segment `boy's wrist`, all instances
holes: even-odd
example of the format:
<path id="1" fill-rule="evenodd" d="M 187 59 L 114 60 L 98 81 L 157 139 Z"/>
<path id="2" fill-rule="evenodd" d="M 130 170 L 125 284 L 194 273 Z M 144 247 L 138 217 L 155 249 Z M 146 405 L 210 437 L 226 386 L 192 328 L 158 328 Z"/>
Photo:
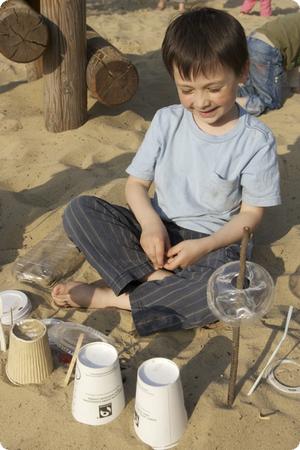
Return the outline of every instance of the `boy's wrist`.
<path id="1" fill-rule="evenodd" d="M 159 224 L 160 226 L 162 222 L 159 216 L 154 212 L 155 213 L 148 216 L 144 216 L 142 220 L 140 221 L 140 225 L 143 231 L 146 228 L 157 226 Z"/>
<path id="2" fill-rule="evenodd" d="M 217 249 L 217 243 L 214 237 L 214 235 L 210 235 L 204 238 L 201 238 L 200 240 L 203 247 L 203 240 L 205 241 L 205 245 L 207 250 L 207 253 L 209 253 Z"/>

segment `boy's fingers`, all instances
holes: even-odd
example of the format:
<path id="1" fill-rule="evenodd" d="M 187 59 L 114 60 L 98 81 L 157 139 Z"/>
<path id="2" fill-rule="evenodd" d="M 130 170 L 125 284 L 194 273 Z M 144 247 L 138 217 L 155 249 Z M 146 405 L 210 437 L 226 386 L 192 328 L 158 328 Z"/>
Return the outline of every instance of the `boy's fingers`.
<path id="1" fill-rule="evenodd" d="M 178 244 L 168 249 L 167 254 L 168 259 L 170 257 L 172 257 L 178 254 L 179 248 L 178 249 Z"/>
<path id="2" fill-rule="evenodd" d="M 156 254 L 155 249 L 151 248 L 152 249 L 144 249 L 145 252 L 149 259 L 153 265 L 154 267 L 156 264 Z"/>
<path id="3" fill-rule="evenodd" d="M 168 251 L 171 247 L 171 243 L 170 242 L 169 237 L 168 235 L 165 243 L 165 251 L 168 252 Z"/>
<path id="4" fill-rule="evenodd" d="M 176 258 L 172 258 L 172 260 L 168 260 L 166 264 L 165 263 L 164 268 L 171 271 L 179 267 L 178 263 L 176 262 Z"/>
<path id="5" fill-rule="evenodd" d="M 156 262 L 158 266 L 158 268 L 162 268 L 164 264 L 164 247 L 161 245 L 157 245 L 156 248 Z"/>

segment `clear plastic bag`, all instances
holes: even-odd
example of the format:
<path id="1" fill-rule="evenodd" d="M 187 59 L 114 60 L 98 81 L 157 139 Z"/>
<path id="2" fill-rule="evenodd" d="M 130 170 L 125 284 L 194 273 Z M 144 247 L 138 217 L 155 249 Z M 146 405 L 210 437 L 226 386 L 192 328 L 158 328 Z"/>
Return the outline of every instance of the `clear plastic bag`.
<path id="1" fill-rule="evenodd" d="M 43 288 L 47 288 L 51 287 L 59 281 L 66 278 L 76 271 L 84 261 L 85 257 L 69 239 L 66 234 L 61 223 L 43 239 L 30 249 L 25 255 L 18 257 L 13 267 L 13 273 L 18 281 L 36 285 Z"/>

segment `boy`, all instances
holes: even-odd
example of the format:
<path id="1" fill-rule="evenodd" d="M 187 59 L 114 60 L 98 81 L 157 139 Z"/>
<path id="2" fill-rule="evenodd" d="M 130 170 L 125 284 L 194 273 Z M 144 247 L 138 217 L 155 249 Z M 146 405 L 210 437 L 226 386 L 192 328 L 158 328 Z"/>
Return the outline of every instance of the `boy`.
<path id="1" fill-rule="evenodd" d="M 110 204 L 98 198 L 85 196 L 73 200 L 64 213 L 64 225 L 67 233 L 102 277 L 105 284 L 90 285 L 79 283 L 58 284 L 52 291 L 52 296 L 58 306 L 116 307 L 131 310 L 138 334 L 145 335 L 164 329 L 190 328 L 209 324 L 216 320 L 208 308 L 206 296 L 207 281 L 213 272 L 223 264 L 239 258 L 237 242 L 241 239 L 243 227 L 248 226 L 252 231 L 260 223 L 265 207 L 280 204 L 279 178 L 274 138 L 269 129 L 255 118 L 240 110 L 235 101 L 238 84 L 246 77 L 248 56 L 246 39 L 243 28 L 237 20 L 225 12 L 210 8 L 203 8 L 180 15 L 168 26 L 162 47 L 163 61 L 176 84 L 181 104 L 167 107 L 157 112 L 133 161 L 127 169 L 129 176 L 126 186 L 126 197 L 130 210 Z M 148 192 L 153 181 L 155 185 L 155 199 L 149 199 Z"/>
<path id="2" fill-rule="evenodd" d="M 249 113 L 257 116 L 267 111 L 280 108 L 288 95 L 290 86 L 292 92 L 296 92 L 300 93 L 300 77 L 299 73 L 300 59 L 300 12 L 285 15 L 265 24 L 249 36 L 248 41 L 248 46 L 250 65 L 249 76 L 244 86 L 240 88 L 237 101 Z"/>

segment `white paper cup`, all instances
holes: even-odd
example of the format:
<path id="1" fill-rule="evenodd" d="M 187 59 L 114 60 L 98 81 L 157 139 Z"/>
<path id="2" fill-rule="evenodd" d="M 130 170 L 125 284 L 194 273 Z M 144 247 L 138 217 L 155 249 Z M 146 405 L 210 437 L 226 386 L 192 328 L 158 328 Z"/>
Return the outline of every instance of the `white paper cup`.
<path id="1" fill-rule="evenodd" d="M 103 425 L 108 423 L 118 417 L 125 405 L 124 391 L 123 386 L 117 350 L 110 344 L 102 342 L 95 342 L 87 344 L 80 349 L 77 359 L 73 393 L 72 410 L 73 417 L 79 422 L 90 425 Z"/>
<path id="2" fill-rule="evenodd" d="M 177 365 L 171 360 L 164 358 L 153 358 L 144 362 L 138 369 L 136 393 L 134 423 L 134 428 L 137 435 L 143 442 L 155 449 L 167 449 L 175 446 L 185 430 L 187 423 L 187 415 L 185 407 L 179 369 Z"/>
<path id="3" fill-rule="evenodd" d="M 16 290 L 8 290 L 0 292 L 0 299 L 2 314 L 1 312 L 0 319 L 3 325 L 11 325 L 11 319 L 15 323 L 28 316 L 31 310 L 31 303 L 28 297 L 24 292 Z"/>

